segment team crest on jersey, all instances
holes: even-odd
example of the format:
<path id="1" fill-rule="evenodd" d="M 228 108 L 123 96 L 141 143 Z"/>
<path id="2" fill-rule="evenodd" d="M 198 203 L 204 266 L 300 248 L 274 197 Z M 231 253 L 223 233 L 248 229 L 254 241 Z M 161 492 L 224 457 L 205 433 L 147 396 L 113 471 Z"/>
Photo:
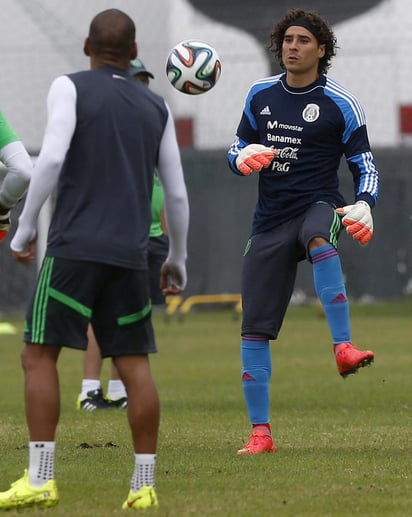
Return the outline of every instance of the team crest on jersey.
<path id="1" fill-rule="evenodd" d="M 307 122 L 313 122 L 315 121 L 319 118 L 320 110 L 319 106 L 316 104 L 310 103 L 312 104 L 307 104 L 305 108 L 302 113 L 303 119 Z"/>

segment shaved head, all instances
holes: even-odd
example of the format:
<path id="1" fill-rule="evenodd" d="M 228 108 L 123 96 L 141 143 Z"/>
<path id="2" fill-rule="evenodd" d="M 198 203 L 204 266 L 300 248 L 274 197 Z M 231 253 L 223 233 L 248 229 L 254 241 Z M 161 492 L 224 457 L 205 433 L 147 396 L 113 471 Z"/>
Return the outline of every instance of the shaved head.
<path id="1" fill-rule="evenodd" d="M 100 13 L 94 17 L 90 25 L 88 39 L 90 52 L 101 57 L 109 57 L 124 58 L 128 59 L 135 43 L 136 32 L 135 25 L 132 19 L 123 12 L 117 9 L 108 9 Z"/>

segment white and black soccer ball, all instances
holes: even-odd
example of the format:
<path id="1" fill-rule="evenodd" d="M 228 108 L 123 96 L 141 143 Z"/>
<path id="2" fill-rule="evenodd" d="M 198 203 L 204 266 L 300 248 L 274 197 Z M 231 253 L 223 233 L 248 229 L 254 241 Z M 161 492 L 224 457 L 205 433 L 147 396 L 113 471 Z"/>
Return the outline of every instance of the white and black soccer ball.
<path id="1" fill-rule="evenodd" d="M 219 79 L 221 72 L 221 62 L 217 51 L 211 46 L 201 41 L 189 40 L 181 42 L 172 48 L 167 59 L 166 70 L 168 79 L 173 86 L 181 92 L 191 95 L 197 95 L 207 92 L 213 88 Z"/>

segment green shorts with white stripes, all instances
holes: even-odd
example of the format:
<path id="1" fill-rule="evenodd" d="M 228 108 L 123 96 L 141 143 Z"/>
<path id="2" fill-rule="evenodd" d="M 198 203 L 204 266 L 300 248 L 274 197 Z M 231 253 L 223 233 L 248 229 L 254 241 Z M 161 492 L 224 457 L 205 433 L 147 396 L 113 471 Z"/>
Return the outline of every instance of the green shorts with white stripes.
<path id="1" fill-rule="evenodd" d="M 156 348 L 151 318 L 151 307 L 148 274 L 147 270 L 134 270 L 111 265 L 87 261 L 71 260 L 46 256 L 38 276 L 37 283 L 26 314 L 24 338 L 26 343 L 44 344 L 61 346 L 83 350 L 87 349 L 87 324 L 92 324 L 103 357 L 146 354 L 156 352 Z"/>

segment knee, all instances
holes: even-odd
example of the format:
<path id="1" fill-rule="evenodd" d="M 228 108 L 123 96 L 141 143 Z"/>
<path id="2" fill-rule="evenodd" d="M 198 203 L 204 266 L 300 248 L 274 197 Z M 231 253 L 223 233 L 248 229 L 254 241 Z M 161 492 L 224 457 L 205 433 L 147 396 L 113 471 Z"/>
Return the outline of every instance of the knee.
<path id="1" fill-rule="evenodd" d="M 22 351 L 20 355 L 21 365 L 22 368 L 25 373 L 30 370 L 30 369 L 32 362 L 29 351 L 27 346 L 25 346 Z"/>
<path id="2" fill-rule="evenodd" d="M 315 237 L 311 239 L 308 246 L 309 251 L 311 251 L 322 246 L 329 244 L 329 241 L 322 237 Z"/>

